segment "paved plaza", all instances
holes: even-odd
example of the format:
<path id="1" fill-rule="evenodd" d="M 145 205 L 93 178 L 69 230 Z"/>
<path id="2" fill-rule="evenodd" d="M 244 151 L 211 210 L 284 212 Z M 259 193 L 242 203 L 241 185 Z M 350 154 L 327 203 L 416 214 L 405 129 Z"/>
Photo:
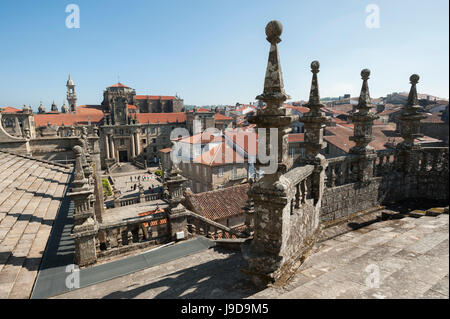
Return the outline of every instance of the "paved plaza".
<path id="1" fill-rule="evenodd" d="M 65 194 L 65 189 L 70 177 L 71 169 L 66 167 L 56 165 L 25 157 L 7 153 L 0 150 L 0 299 L 7 298 L 29 298 L 36 278 L 41 261 L 52 227 L 53 223 Z"/>
<path id="2" fill-rule="evenodd" d="M 139 183 L 142 185 L 146 194 L 154 192 L 158 192 L 161 190 L 162 184 L 161 182 L 155 174 L 156 168 L 148 169 L 145 170 L 136 168 L 133 164 L 127 164 L 127 167 L 123 166 L 123 171 L 125 171 L 121 173 L 117 172 L 110 175 L 114 180 L 115 186 L 121 193 L 123 197 L 136 195 L 139 191 L 138 187 Z"/>
<path id="3" fill-rule="evenodd" d="M 245 298 L 294 298 L 298 299 L 317 298 L 449 298 L 449 234 L 448 229 L 449 217 L 446 213 L 436 217 L 426 216 L 418 218 L 409 217 L 377 222 L 353 231 L 347 232 L 318 244 L 310 256 L 298 271 L 292 281 L 286 287 L 271 287 L 258 292 L 249 281 L 248 277 L 240 271 L 246 264 L 240 253 L 218 248 L 213 248 L 166 263 L 101 283 L 60 295 L 55 298 Z"/>

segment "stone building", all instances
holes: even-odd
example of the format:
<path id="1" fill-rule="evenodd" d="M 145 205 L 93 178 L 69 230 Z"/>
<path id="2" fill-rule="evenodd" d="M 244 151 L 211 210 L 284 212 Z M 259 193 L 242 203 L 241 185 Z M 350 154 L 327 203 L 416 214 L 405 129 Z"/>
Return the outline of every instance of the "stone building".
<path id="1" fill-rule="evenodd" d="M 201 133 L 193 136 L 181 139 L 175 142 L 180 160 L 179 166 L 181 173 L 187 180 L 186 185 L 195 193 L 206 192 L 223 188 L 239 184 L 247 180 L 249 172 L 248 156 L 243 151 L 238 149 L 231 139 L 228 138 L 226 134 L 210 135 L 205 133 Z M 167 166 L 170 162 L 169 155 L 170 149 L 166 149 L 161 152 L 164 159 L 163 164 Z M 165 171 L 170 168 L 162 166 Z"/>
<path id="2" fill-rule="evenodd" d="M 184 108 L 184 101 L 177 96 L 166 96 L 144 95 L 137 95 L 135 90 L 121 83 L 118 83 L 106 88 L 103 94 L 103 102 L 101 103 L 106 113 L 112 111 L 113 101 L 118 98 L 124 98 L 127 104 L 137 106 L 138 112 L 143 113 L 162 113 L 181 112 Z"/>

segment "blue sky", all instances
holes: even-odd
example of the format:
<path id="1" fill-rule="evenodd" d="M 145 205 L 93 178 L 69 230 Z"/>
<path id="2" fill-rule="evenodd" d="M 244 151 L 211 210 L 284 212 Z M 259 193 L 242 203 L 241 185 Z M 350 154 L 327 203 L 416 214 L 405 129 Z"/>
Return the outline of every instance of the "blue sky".
<path id="1" fill-rule="evenodd" d="M 284 27 L 280 51 L 286 91 L 295 100 L 308 98 L 310 79 L 309 63 L 316 59 L 322 64 L 319 79 L 322 97 L 347 94 L 358 95 L 361 86 L 360 69 L 371 68 L 372 75 L 369 83 L 372 97 L 378 97 L 394 91 L 408 91 L 411 73 L 420 74 L 419 92 L 448 98 L 449 59 L 448 0 L 419 1 L 415 0 L 376 1 L 346 0 L 341 1 L 259 0 L 168 0 L 164 1 L 138 0 L 74 0 L 10 1 L 0 0 L 0 106 L 14 106 L 31 105 L 35 110 L 41 100 L 48 108 L 54 99 L 59 107 L 65 99 L 65 83 L 69 72 L 76 83 L 79 104 L 100 104 L 104 88 L 117 82 L 119 75 L 121 82 L 135 88 L 138 94 L 171 95 L 177 93 L 190 105 L 249 103 L 262 91 L 269 46 L 265 38 L 264 29 L 267 22 L 274 19 L 282 21 Z M 372 3 L 380 7 L 380 29 L 370 29 L 365 26 L 366 6 Z M 73 3 L 80 7 L 80 29 L 66 29 L 66 6 Z"/>

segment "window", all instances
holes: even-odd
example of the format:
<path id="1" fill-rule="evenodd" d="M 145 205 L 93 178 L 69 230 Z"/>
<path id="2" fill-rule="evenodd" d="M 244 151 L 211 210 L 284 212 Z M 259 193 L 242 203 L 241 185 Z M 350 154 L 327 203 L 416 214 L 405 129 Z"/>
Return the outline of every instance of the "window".
<path id="1" fill-rule="evenodd" d="M 153 138 L 152 141 L 152 143 L 156 143 L 156 138 Z"/>
<path id="2" fill-rule="evenodd" d="M 221 177 L 223 176 L 223 168 L 221 167 L 219 168 L 219 172 L 218 176 Z"/>
<path id="3" fill-rule="evenodd" d="M 142 144 L 146 144 L 147 142 L 147 140 L 146 139 L 142 139 L 141 142 Z"/>
<path id="4" fill-rule="evenodd" d="M 207 177 L 207 171 L 208 173 L 207 167 L 204 167 L 204 176 Z"/>
<path id="5" fill-rule="evenodd" d="M 124 145 L 125 143 L 124 144 L 124 139 L 120 139 L 120 145 Z"/>
<path id="6" fill-rule="evenodd" d="M 295 149 L 294 148 L 290 148 L 290 157 L 294 157 L 295 153 Z"/>
<path id="7" fill-rule="evenodd" d="M 237 176 L 237 167 L 233 167 L 233 178 L 236 178 Z"/>

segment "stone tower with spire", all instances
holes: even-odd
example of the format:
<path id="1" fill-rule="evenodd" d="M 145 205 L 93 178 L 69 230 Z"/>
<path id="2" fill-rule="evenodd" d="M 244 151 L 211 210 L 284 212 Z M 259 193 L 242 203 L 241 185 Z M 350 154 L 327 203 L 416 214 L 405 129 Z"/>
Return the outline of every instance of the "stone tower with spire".
<path id="1" fill-rule="evenodd" d="M 71 78 L 70 73 L 68 79 L 66 86 L 67 88 L 67 100 L 69 104 L 69 108 L 70 112 L 75 112 L 76 108 L 76 104 L 77 98 L 75 90 L 75 85 L 72 79 Z"/>

